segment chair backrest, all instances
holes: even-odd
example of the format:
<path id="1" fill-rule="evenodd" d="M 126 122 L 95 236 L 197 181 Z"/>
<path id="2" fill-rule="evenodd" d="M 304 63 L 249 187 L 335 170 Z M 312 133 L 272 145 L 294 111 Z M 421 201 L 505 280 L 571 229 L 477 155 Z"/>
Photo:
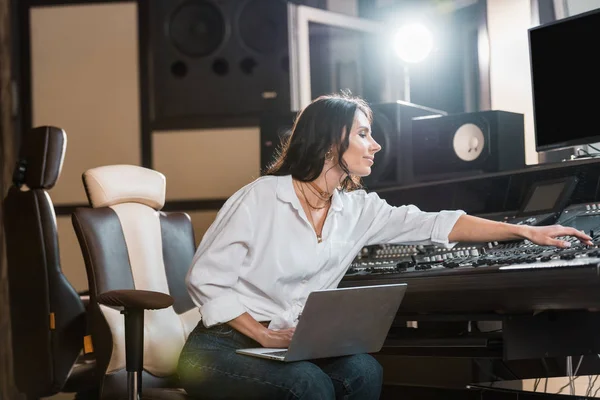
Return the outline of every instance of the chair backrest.
<path id="1" fill-rule="evenodd" d="M 42 126 L 24 133 L 21 139 L 21 145 L 12 185 L 3 203 L 8 271 L 8 281 L 11 317 L 13 360 L 16 384 L 19 390 L 31 397 L 43 397 L 52 395 L 61 391 L 78 356 L 82 350 L 86 324 L 84 305 L 79 295 L 67 280 L 61 270 L 55 211 L 48 192 L 56 183 L 61 173 L 67 142 L 66 133 L 58 127 Z"/>
<path id="2" fill-rule="evenodd" d="M 200 320 L 199 312 L 188 294 L 185 284 L 185 278 L 195 252 L 195 243 L 191 221 L 187 213 L 161 213 L 165 200 L 166 181 L 164 175 L 153 170 L 131 165 L 111 165 L 88 170 L 83 175 L 83 182 L 91 208 L 78 208 L 71 217 L 84 257 L 89 282 L 92 325 L 92 332 L 98 368 L 104 375 L 101 391 L 102 399 L 126 394 L 124 319 L 118 310 L 96 303 L 97 296 L 106 291 L 122 289 L 151 290 L 170 294 L 175 300 L 174 306 L 165 309 L 145 312 L 144 327 L 144 368 L 142 383 L 144 388 L 167 387 L 178 387 L 176 376 L 176 367 L 181 350 L 189 334 Z"/>

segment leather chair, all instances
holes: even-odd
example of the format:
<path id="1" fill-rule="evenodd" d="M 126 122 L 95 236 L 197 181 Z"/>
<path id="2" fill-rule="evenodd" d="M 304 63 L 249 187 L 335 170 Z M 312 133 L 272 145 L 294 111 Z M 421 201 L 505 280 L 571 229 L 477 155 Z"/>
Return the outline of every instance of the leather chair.
<path id="1" fill-rule="evenodd" d="M 136 392 L 148 399 L 189 399 L 179 386 L 176 369 L 181 350 L 189 334 L 199 322 L 200 316 L 186 289 L 185 278 L 195 251 L 195 242 L 190 218 L 186 213 L 161 213 L 165 200 L 166 181 L 164 175 L 156 171 L 132 165 L 114 165 L 90 169 L 83 174 L 83 183 L 91 208 L 77 208 L 71 218 L 84 256 L 89 281 L 92 329 L 98 368 L 104 374 L 101 384 L 101 399 L 136 398 Z"/>
<path id="2" fill-rule="evenodd" d="M 42 126 L 26 132 L 21 139 L 21 144 L 12 184 L 3 203 L 6 244 L 14 374 L 17 388 L 30 399 L 50 396 L 60 392 L 79 392 L 78 399 L 88 392 L 88 397 L 96 398 L 98 383 L 95 373 L 95 363 L 82 355 L 82 351 L 86 329 L 86 313 L 84 301 L 64 276 L 61 269 L 55 211 L 48 192 L 55 184 L 60 176 L 67 140 L 65 132 L 60 127 Z"/>

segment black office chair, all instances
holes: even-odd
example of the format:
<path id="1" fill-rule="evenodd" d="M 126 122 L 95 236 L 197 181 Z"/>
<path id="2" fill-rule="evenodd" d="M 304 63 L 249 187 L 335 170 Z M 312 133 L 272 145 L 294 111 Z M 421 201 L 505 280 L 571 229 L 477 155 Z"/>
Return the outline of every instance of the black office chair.
<path id="1" fill-rule="evenodd" d="M 92 208 L 78 208 L 72 216 L 74 226 L 85 260 L 89 282 L 92 328 L 98 366 L 102 374 L 101 399 L 137 399 L 138 394 L 145 399 L 190 399 L 180 387 L 176 372 L 177 363 L 182 348 L 189 334 L 199 322 L 200 314 L 187 292 L 185 278 L 195 252 L 195 242 L 190 217 L 184 213 L 161 213 L 165 201 L 166 181 L 164 175 L 153 170 L 131 165 L 114 165 L 90 169 L 83 174 L 84 186 Z"/>
<path id="2" fill-rule="evenodd" d="M 60 392 L 77 392 L 79 398 L 95 398 L 99 389 L 94 360 L 82 355 L 86 325 L 86 313 L 84 301 L 67 280 L 61 270 L 55 212 L 48 192 L 58 180 L 64 158 L 67 140 L 65 132 L 58 127 L 42 126 L 25 133 L 22 138 L 17 165 L 14 172 L 13 183 L 3 203 L 8 271 L 8 282 L 11 318 L 13 360 L 16 387 L 30 399 L 50 396 Z"/>

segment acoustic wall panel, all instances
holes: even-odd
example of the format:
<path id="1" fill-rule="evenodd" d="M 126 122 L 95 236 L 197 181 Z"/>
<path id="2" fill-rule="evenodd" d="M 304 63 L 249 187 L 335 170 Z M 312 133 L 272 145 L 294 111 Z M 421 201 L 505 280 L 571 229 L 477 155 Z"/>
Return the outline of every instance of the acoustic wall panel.
<path id="1" fill-rule="evenodd" d="M 191 218 L 195 236 L 196 247 L 198 246 L 204 235 L 207 230 L 216 218 L 217 211 L 185 211 Z"/>
<path id="2" fill-rule="evenodd" d="M 259 130 L 257 126 L 246 128 L 198 130 L 169 131 L 154 132 L 152 137 L 153 143 L 153 168 L 165 174 L 167 181 L 167 200 L 185 200 L 227 198 L 236 191 L 259 176 L 260 155 Z"/>
<path id="3" fill-rule="evenodd" d="M 67 134 L 68 144 L 61 178 L 51 194 L 55 204 L 87 203 L 81 181 L 81 175 L 86 169 L 107 164 L 141 164 L 138 62 L 137 6 L 133 1 L 124 3 L 39 7 L 30 9 L 31 29 L 32 126 L 53 125 L 63 128 Z"/>

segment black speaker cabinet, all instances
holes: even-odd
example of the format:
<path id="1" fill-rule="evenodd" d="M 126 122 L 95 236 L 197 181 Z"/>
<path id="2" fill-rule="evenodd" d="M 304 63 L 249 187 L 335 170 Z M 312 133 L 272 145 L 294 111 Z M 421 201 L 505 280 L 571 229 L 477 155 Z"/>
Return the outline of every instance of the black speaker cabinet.
<path id="1" fill-rule="evenodd" d="M 152 0 L 148 2 L 149 25 L 149 46 L 150 114 L 152 129 L 177 129 L 231 126 L 258 125 L 260 113 L 266 110 L 290 111 L 290 105 L 287 8 L 285 0 Z"/>
<path id="2" fill-rule="evenodd" d="M 402 101 L 398 101 L 394 103 L 384 103 L 372 105 L 373 114 L 372 133 L 375 140 L 382 146 L 382 150 L 375 155 L 375 162 L 372 168 L 372 173 L 367 177 L 363 178 L 363 182 L 368 189 L 373 189 L 406 184 L 413 182 L 412 148 L 411 144 L 412 132 L 412 119 L 416 117 L 436 115 L 446 115 L 446 112 Z"/>
<path id="3" fill-rule="evenodd" d="M 501 111 L 482 111 L 435 117 L 425 117 L 415 118 L 412 122 L 413 138 L 412 142 L 413 172 L 416 181 L 431 181 L 470 175 L 487 172 L 498 172 L 519 169 L 525 167 L 524 130 L 524 114 Z"/>

